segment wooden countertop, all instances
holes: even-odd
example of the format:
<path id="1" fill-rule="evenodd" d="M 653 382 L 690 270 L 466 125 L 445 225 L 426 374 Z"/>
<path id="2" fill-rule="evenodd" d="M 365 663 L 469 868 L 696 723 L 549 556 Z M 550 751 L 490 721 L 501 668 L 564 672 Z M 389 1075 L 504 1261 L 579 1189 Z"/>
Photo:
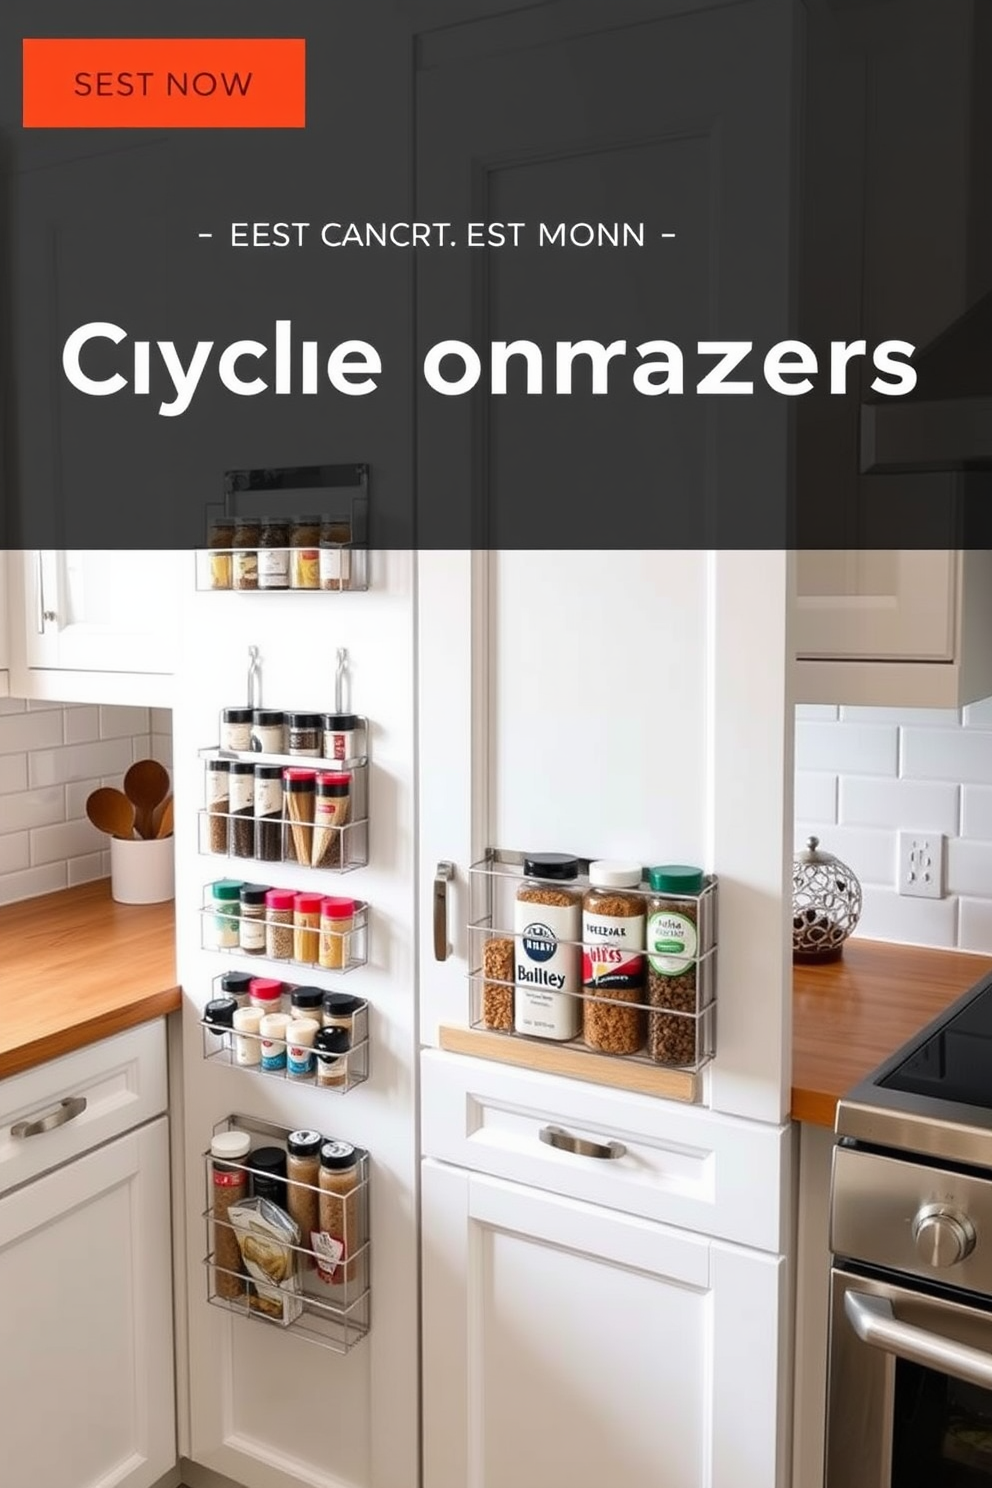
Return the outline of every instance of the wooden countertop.
<path id="1" fill-rule="evenodd" d="M 0 908 L 0 1077 L 10 1075 L 181 1007 L 181 993 L 176 983 L 174 933 L 174 903 L 135 906 L 118 904 L 111 899 L 109 878 Z"/>
<path id="2" fill-rule="evenodd" d="M 841 960 L 823 965 L 795 965 L 793 976 L 793 1079 L 791 1111 L 793 1119 L 834 1127 L 836 1100 L 992 969 L 992 957 L 959 952 L 877 942 L 854 937 L 846 943 Z"/>

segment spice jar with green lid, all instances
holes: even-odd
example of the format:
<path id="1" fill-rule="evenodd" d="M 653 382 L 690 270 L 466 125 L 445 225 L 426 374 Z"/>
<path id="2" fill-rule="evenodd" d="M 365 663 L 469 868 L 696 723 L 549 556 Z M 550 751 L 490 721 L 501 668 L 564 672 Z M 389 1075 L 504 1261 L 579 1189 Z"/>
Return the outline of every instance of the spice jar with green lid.
<path id="1" fill-rule="evenodd" d="M 237 880 L 225 879 L 216 881 L 209 887 L 213 913 L 207 917 L 207 922 L 210 946 L 215 949 L 235 949 L 239 944 L 240 892 L 244 884 Z"/>
<path id="2" fill-rule="evenodd" d="M 698 972 L 700 895 L 705 881 L 702 869 L 686 865 L 662 865 L 649 869 L 648 878 L 652 891 L 647 904 L 646 940 L 648 973 L 647 1000 L 651 1010 L 648 1015 L 647 1051 L 656 1063 L 681 1067 L 697 1064 L 700 1054 L 697 1038 L 699 1002 Z"/>

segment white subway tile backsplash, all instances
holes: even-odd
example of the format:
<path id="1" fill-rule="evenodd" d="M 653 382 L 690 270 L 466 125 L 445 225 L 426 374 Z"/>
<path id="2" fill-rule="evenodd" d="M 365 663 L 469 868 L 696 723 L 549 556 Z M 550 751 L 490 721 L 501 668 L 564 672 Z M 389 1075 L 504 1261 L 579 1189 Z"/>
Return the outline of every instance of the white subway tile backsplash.
<path id="1" fill-rule="evenodd" d="M 986 729 L 992 731 L 992 697 L 972 704 L 966 705 L 963 710 L 963 725 L 968 728 Z"/>
<path id="2" fill-rule="evenodd" d="M 832 826 L 819 829 L 813 822 L 797 822 L 795 831 L 796 851 L 803 849 L 810 834 L 819 837 L 819 850 L 833 855 L 842 860 L 855 875 L 863 887 L 868 884 L 890 887 L 895 883 L 897 832 L 890 830 Z"/>
<path id="3" fill-rule="evenodd" d="M 959 905 L 958 945 L 961 950 L 992 954 L 992 899 L 982 899 L 960 898 Z"/>
<path id="4" fill-rule="evenodd" d="M 61 745 L 63 741 L 62 712 L 48 711 L 41 713 L 27 713 L 7 715 L 0 719 L 0 755 L 18 753 L 43 749 L 53 745 Z"/>
<path id="5" fill-rule="evenodd" d="M 950 841 L 947 846 L 947 892 L 992 899 L 992 841 L 980 841 L 958 838 Z"/>
<path id="6" fill-rule="evenodd" d="M 902 750 L 901 773 L 904 778 L 938 780 L 965 784 L 992 784 L 992 733 L 962 728 L 956 730 L 909 727 L 902 731 Z"/>
<path id="7" fill-rule="evenodd" d="M 150 730 L 154 733 L 168 734 L 171 739 L 172 731 L 172 711 L 168 709 L 153 707 L 150 711 Z"/>
<path id="8" fill-rule="evenodd" d="M 897 770 L 898 729 L 893 725 L 856 725 L 839 722 L 797 722 L 795 757 L 797 770 L 896 776 Z"/>
<path id="9" fill-rule="evenodd" d="M 962 789 L 962 800 L 960 833 L 962 837 L 987 841 L 992 841 L 992 786 L 964 785 Z"/>
<path id="10" fill-rule="evenodd" d="M 863 724 L 887 724 L 899 727 L 913 726 L 958 728 L 962 719 L 958 709 L 894 708 L 890 707 L 845 705 L 840 708 L 840 719 L 846 723 Z"/>
<path id="11" fill-rule="evenodd" d="M 951 948 L 957 944 L 957 899 L 929 900 L 899 896 L 894 889 L 876 888 L 865 896 L 861 918 L 856 934 L 869 938 L 911 944 Z"/>
<path id="12" fill-rule="evenodd" d="M 831 824 L 837 821 L 837 799 L 838 779 L 837 775 L 810 771 L 801 771 L 796 774 L 794 792 L 794 809 L 796 819 L 821 824 Z"/>
<path id="13" fill-rule="evenodd" d="M 846 826 L 874 826 L 935 832 L 952 835 L 957 833 L 959 824 L 959 786 L 951 784 L 855 776 L 845 776 L 840 779 L 838 821 Z"/>
<path id="14" fill-rule="evenodd" d="M 28 703 L 13 698 L 0 704 L 0 903 L 6 904 L 110 875 L 108 839 L 85 819 L 85 798 L 102 782 L 120 788 L 128 765 L 151 752 L 151 713 L 147 708 L 114 708 L 86 704 Z M 167 732 L 171 737 L 171 715 L 167 714 Z"/>

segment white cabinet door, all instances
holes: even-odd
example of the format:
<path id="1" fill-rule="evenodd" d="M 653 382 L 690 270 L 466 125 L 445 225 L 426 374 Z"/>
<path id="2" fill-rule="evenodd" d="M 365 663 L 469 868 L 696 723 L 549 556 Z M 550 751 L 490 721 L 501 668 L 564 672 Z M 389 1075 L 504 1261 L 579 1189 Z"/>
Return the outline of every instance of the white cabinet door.
<path id="1" fill-rule="evenodd" d="M 826 658 L 951 661 L 955 651 L 956 555 L 955 551 L 826 550 L 799 552 L 796 565 L 797 592 L 796 647 L 799 658 L 816 657 Z"/>
<path id="2" fill-rule="evenodd" d="M 148 1488 L 176 1463 L 168 1142 L 167 1118 L 162 1118 L 76 1160 L 0 1200 L 0 1420 L 6 1482 L 50 1488 Z"/>
<path id="3" fill-rule="evenodd" d="M 782 1426 L 775 1386 L 775 1362 L 785 1316 L 784 1263 L 592 1205 L 427 1161 L 422 1176 L 424 1227 L 424 1488 L 528 1488 L 556 1484 L 593 1488 L 617 1481 L 634 1488 L 768 1488 L 785 1482 Z"/>

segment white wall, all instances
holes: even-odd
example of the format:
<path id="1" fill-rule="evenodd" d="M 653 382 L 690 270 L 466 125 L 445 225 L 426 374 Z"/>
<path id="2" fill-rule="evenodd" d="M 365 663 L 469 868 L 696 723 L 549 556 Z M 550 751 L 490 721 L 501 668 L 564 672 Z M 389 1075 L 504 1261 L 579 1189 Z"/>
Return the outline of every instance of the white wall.
<path id="1" fill-rule="evenodd" d="M 0 903 L 15 902 L 110 875 L 108 839 L 91 825 L 85 814 L 85 800 L 100 785 L 119 786 L 130 763 L 151 753 L 168 765 L 171 761 L 171 717 L 168 711 L 0 698 Z"/>
<path id="2" fill-rule="evenodd" d="M 872 938 L 992 953 L 992 703 L 991 699 L 957 710 L 903 709 L 801 705 L 796 709 L 795 844 L 800 847 L 811 833 L 820 837 L 821 847 L 841 857 L 861 880 L 865 905 L 857 934 Z M 946 896 L 938 901 L 899 896 L 895 890 L 898 829 L 946 834 Z"/>

